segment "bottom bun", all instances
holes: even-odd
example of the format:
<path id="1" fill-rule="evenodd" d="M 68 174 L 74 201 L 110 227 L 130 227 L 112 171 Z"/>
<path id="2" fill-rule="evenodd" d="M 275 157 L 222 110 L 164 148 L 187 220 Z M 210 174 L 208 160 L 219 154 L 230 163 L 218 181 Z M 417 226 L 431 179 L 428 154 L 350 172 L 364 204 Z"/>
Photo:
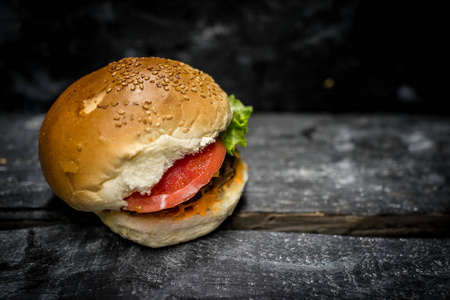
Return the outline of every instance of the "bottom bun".
<path id="1" fill-rule="evenodd" d="M 220 188 L 215 188 L 207 192 L 199 199 L 189 204 L 181 204 L 182 210 L 181 214 L 179 209 L 170 209 L 166 211 L 144 214 L 122 211 L 104 211 L 97 213 L 105 225 L 106 225 L 114 232 L 125 238 L 133 241 L 145 246 L 155 248 L 173 245 L 195 239 L 211 232 L 217 228 L 233 211 L 239 201 L 248 177 L 247 164 L 241 159 L 239 159 L 235 176 L 232 178 Z"/>

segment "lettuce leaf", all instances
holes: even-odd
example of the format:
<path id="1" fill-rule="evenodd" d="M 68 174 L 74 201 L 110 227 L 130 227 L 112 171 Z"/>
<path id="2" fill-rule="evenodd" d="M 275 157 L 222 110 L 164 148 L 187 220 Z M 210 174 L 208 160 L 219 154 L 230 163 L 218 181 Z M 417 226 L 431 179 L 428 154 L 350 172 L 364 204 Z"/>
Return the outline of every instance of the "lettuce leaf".
<path id="1" fill-rule="evenodd" d="M 253 111 L 253 106 L 245 106 L 240 100 L 236 99 L 234 95 L 229 95 L 229 101 L 230 107 L 233 113 L 233 119 L 230 124 L 225 131 L 220 133 L 219 136 L 225 144 L 226 150 L 228 154 L 233 156 L 237 145 L 242 145 L 240 146 L 246 147 L 247 143 L 245 136 L 248 131 L 248 121 Z"/>

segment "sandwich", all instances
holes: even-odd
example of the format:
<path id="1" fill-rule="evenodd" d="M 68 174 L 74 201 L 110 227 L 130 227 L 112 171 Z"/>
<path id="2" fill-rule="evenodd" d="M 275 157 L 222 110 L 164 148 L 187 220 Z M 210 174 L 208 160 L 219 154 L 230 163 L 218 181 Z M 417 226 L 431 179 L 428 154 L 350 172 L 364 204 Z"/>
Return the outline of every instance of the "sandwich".
<path id="1" fill-rule="evenodd" d="M 132 58 L 128 57 L 112 63 L 79 79 L 67 88 L 51 106 L 41 126 L 39 142 L 39 157 L 44 176 L 55 194 L 76 210 L 94 212 L 114 232 L 125 238 L 146 246 L 155 248 L 173 245 L 195 239 L 213 231 L 232 213 L 240 198 L 248 178 L 248 169 L 236 146 L 247 146 L 248 120 L 252 112 L 252 106 L 246 106 L 232 95 L 228 96 L 208 74 L 176 60 L 153 57 Z"/>

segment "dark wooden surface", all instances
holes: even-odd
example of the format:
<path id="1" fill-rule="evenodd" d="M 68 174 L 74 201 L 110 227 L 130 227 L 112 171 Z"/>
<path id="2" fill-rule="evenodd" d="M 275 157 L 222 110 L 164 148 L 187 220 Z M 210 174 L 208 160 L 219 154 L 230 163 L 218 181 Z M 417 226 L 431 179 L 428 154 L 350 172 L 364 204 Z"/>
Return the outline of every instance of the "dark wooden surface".
<path id="1" fill-rule="evenodd" d="M 44 115 L 0 115 L 0 238 L 2 249 L 0 256 L 0 299 L 71 298 L 219 298 L 383 298 L 444 299 L 450 296 L 450 119 L 433 116 L 387 115 L 256 114 L 251 119 L 247 148 L 241 151 L 250 166 L 250 178 L 241 202 L 233 215 L 214 233 L 189 243 L 161 249 L 149 249 L 120 238 L 107 228 L 92 214 L 72 210 L 52 193 L 41 173 L 37 153 L 39 128 Z"/>

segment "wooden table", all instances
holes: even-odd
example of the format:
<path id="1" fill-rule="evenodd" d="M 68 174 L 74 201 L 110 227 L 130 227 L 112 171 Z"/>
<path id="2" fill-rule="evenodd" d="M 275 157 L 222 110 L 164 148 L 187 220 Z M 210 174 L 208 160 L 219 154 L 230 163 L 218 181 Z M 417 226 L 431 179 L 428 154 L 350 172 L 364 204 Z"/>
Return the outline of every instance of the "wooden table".
<path id="1" fill-rule="evenodd" d="M 216 232 L 192 242 L 161 249 L 146 248 L 121 238 L 104 226 L 95 215 L 72 210 L 52 193 L 41 173 L 37 150 L 39 129 L 44 115 L 19 115 L 0 113 L 0 238 L 2 251 L 0 257 L 0 299 L 104 298 L 108 299 L 161 298 L 248 298 L 263 299 L 286 298 L 383 298 L 444 299 L 450 296 L 450 119 L 434 116 L 388 115 L 269 114 L 255 113 L 251 120 L 247 148 L 240 151 L 250 166 L 250 178 L 242 199 L 234 214 Z"/>

